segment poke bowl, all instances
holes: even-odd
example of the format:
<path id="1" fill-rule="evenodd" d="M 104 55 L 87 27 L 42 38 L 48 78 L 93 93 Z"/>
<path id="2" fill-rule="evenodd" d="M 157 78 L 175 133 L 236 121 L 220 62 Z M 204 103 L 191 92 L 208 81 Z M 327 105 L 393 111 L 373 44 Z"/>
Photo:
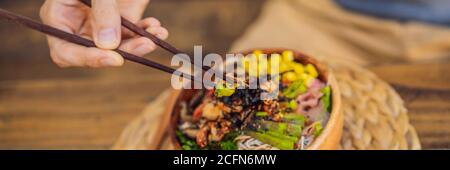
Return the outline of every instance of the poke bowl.
<path id="1" fill-rule="evenodd" d="M 177 97 L 169 102 L 171 115 L 170 119 L 169 134 L 175 149 L 192 150 L 296 150 L 325 150 L 338 149 L 343 127 L 343 116 L 340 110 L 341 105 L 340 93 L 335 78 L 328 68 L 313 58 L 294 50 L 280 49 L 265 49 L 261 50 L 250 50 L 242 53 L 246 59 L 263 54 L 267 54 L 267 60 L 275 59 L 279 62 L 278 78 L 262 83 L 261 88 L 253 89 L 241 89 L 226 87 L 222 85 L 210 90 L 202 89 L 185 89 L 177 91 Z M 276 91 L 276 97 L 271 99 L 260 99 L 262 92 L 271 91 L 272 83 L 277 83 L 275 87 Z M 259 75 L 250 75 L 247 68 L 245 73 L 249 77 Z M 256 62 L 262 62 L 259 58 Z"/>

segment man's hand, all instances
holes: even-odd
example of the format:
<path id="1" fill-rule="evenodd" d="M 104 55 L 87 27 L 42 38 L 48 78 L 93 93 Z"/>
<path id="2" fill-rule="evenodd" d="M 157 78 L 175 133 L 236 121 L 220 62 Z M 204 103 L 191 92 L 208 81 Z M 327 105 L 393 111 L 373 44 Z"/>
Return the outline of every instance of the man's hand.
<path id="1" fill-rule="evenodd" d="M 152 41 L 144 37 L 139 37 L 127 30 L 121 28 L 120 16 L 130 20 L 159 38 L 165 40 L 168 36 L 168 31 L 162 27 L 159 21 L 154 18 L 149 18 L 141 19 L 149 0 L 92 0 L 92 10 L 77 0 L 46 0 L 40 11 L 40 15 L 43 22 L 49 25 L 74 34 L 80 35 L 86 38 L 93 40 L 98 48 L 90 48 L 71 43 L 54 37 L 48 36 L 48 41 L 52 60 L 60 67 L 85 66 L 96 68 L 107 66 L 121 66 L 124 61 L 120 55 L 112 50 L 118 48 L 136 55 L 141 56 L 146 54 L 154 50 L 156 46 Z"/>

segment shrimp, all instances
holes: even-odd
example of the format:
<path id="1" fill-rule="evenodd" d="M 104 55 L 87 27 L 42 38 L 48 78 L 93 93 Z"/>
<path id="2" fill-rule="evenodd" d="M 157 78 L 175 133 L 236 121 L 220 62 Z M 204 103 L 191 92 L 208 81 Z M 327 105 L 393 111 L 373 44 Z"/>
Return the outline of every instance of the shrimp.
<path id="1" fill-rule="evenodd" d="M 200 128 L 196 136 L 196 143 L 202 148 L 206 147 L 208 143 L 208 136 L 210 132 L 209 126 L 204 126 Z"/>
<path id="2" fill-rule="evenodd" d="M 198 122 L 196 121 L 200 120 L 201 116 L 202 116 L 203 108 L 205 107 L 205 103 L 200 104 L 195 110 L 194 109 L 192 120 L 194 122 Z"/>
<path id="3" fill-rule="evenodd" d="M 223 117 L 223 115 L 222 111 L 219 107 L 212 103 L 206 103 L 208 104 L 204 105 L 202 113 L 202 117 L 206 118 L 208 120 L 216 120 L 222 117 Z"/>

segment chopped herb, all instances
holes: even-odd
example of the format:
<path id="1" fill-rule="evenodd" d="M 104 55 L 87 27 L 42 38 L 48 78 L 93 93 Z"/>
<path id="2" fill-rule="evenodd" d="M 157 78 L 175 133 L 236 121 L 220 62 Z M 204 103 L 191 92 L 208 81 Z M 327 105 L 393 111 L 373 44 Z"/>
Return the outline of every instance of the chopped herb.
<path id="1" fill-rule="evenodd" d="M 237 150 L 238 148 L 237 144 L 234 139 L 238 136 L 240 135 L 240 133 L 236 131 L 233 131 L 226 134 L 225 135 L 221 141 L 222 142 L 210 142 L 208 145 L 208 149 L 213 149 L 230 150 Z"/>
<path id="2" fill-rule="evenodd" d="M 287 123 L 279 123 L 279 125 L 277 131 L 277 132 L 284 133 L 287 129 L 288 126 Z"/>
<path id="3" fill-rule="evenodd" d="M 280 133 L 291 136 L 298 136 L 301 132 L 302 126 L 304 125 L 300 124 L 284 122 L 278 122 L 263 120 L 260 120 L 256 121 L 256 124 L 260 125 L 260 129 L 257 130 L 261 132 L 271 131 Z"/>
<path id="4" fill-rule="evenodd" d="M 187 138 L 181 131 L 177 130 L 176 133 L 176 135 L 179 141 L 180 141 L 181 147 L 185 150 L 199 150 L 200 148 L 196 143 L 194 140 L 190 139 Z"/>
<path id="5" fill-rule="evenodd" d="M 303 126 L 306 121 L 306 119 L 303 115 L 294 113 L 289 113 L 291 114 L 287 114 L 283 115 L 282 119 L 284 122 L 288 122 L 298 124 Z"/>
<path id="6" fill-rule="evenodd" d="M 274 131 L 265 131 L 267 132 L 263 132 L 266 134 L 277 138 L 283 140 L 287 141 L 291 141 L 295 143 L 297 141 L 298 141 L 297 137 L 293 137 L 288 135 L 286 135 L 283 133 L 278 132 Z"/>
<path id="7" fill-rule="evenodd" d="M 225 134 L 223 139 L 226 140 L 233 140 L 240 135 L 240 133 L 236 131 L 232 131 L 230 132 L 226 134 Z"/>
<path id="8" fill-rule="evenodd" d="M 292 108 L 290 109 L 295 110 L 297 107 L 297 101 L 295 100 L 291 100 L 289 103 L 289 108 Z"/>
<path id="9" fill-rule="evenodd" d="M 236 150 L 238 149 L 237 145 L 234 141 L 230 140 L 226 141 L 222 141 L 220 145 L 222 150 Z"/>
<path id="10" fill-rule="evenodd" d="M 217 83 L 216 87 L 215 88 L 215 93 L 214 91 L 215 96 L 219 97 L 230 96 L 235 93 L 235 88 L 233 87 L 234 88 L 229 88 L 225 86 L 225 85 L 221 83 Z"/>
<path id="11" fill-rule="evenodd" d="M 261 117 L 267 116 L 268 114 L 269 113 L 262 111 L 258 111 L 260 112 L 256 112 L 256 116 Z"/>
<path id="12" fill-rule="evenodd" d="M 324 106 L 328 112 L 331 112 L 331 90 L 330 86 L 328 86 L 324 87 L 321 91 L 323 94 L 323 96 L 321 98 L 322 101 Z"/>
<path id="13" fill-rule="evenodd" d="M 323 129 L 321 122 L 315 122 L 314 127 L 314 136 L 316 137 L 320 135 Z"/>
<path id="14" fill-rule="evenodd" d="M 288 98 L 292 98 L 290 99 L 297 97 L 298 95 L 307 91 L 307 88 L 304 82 L 305 81 L 300 80 L 296 80 L 283 91 L 283 95 L 284 95 Z"/>
<path id="15" fill-rule="evenodd" d="M 291 140 L 282 139 L 278 137 L 274 136 L 270 134 L 257 132 L 252 132 L 250 131 L 246 133 L 246 134 L 255 138 L 261 141 L 261 142 L 269 144 L 277 148 L 285 150 L 290 150 L 294 149 L 295 141 Z"/>

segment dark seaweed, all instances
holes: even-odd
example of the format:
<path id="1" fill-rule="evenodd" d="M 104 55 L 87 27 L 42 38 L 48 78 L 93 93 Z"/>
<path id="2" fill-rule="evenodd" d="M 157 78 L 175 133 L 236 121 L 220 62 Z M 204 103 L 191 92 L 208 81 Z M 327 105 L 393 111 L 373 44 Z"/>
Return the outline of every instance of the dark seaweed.
<path id="1" fill-rule="evenodd" d="M 207 91 L 203 89 L 201 90 L 195 94 L 191 100 L 189 102 L 189 108 L 195 108 L 202 102 L 206 92 Z"/>

